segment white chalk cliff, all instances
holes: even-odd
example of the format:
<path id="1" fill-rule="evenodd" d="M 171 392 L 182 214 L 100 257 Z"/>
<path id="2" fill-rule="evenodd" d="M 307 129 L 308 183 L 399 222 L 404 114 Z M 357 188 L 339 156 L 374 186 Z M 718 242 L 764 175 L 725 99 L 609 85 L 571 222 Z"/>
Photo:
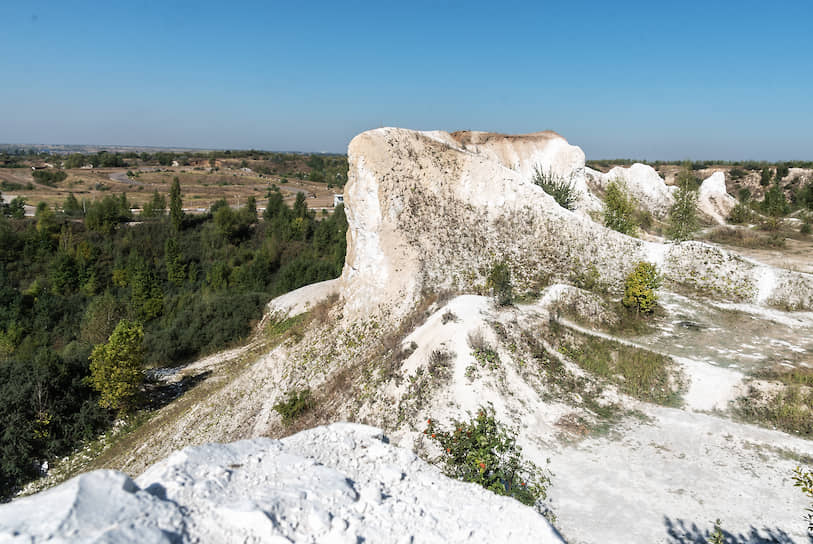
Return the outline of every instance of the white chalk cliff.
<path id="1" fill-rule="evenodd" d="M 563 279 L 589 265 L 595 265 L 603 283 L 616 292 L 638 261 L 655 262 L 668 280 L 733 300 L 776 304 L 798 309 L 813 308 L 813 277 L 752 262 L 737 255 L 703 243 L 660 244 L 647 242 L 606 229 L 585 215 L 564 209 L 531 180 L 534 166 L 571 176 L 582 189 L 586 187 L 583 152 L 551 132 L 512 136 L 477 133 L 421 132 L 396 128 L 382 128 L 359 134 L 349 145 L 349 180 L 344 193 L 349 226 L 347 255 L 341 281 L 342 297 L 353 316 L 385 311 L 406 312 L 424 290 L 451 289 L 466 292 L 484 284 L 487 271 L 498 258 L 509 262 L 517 287 L 521 290 L 554 278 Z M 641 165 L 616 171 L 654 211 L 670 204 L 671 192 L 651 168 Z"/>
<path id="2" fill-rule="evenodd" d="M 674 195 L 675 187 L 667 185 L 657 172 L 650 166 L 639 163 L 635 163 L 629 167 L 616 166 L 606 173 L 599 172 L 588 168 L 587 175 L 590 182 L 596 186 L 599 191 L 604 192 L 612 181 L 617 181 L 623 184 L 629 194 L 634 197 L 640 207 L 650 212 L 656 217 L 662 219 L 666 217 L 670 208 L 674 203 Z"/>
<path id="3" fill-rule="evenodd" d="M 145 543 L 242 542 L 273 543 L 297 542 L 374 543 L 443 542 L 452 543 L 517 541 L 557 544 L 563 542 L 542 515 L 512 499 L 495 495 L 477 486 L 449 479 L 410 452 L 387 444 L 380 430 L 362 425 L 338 424 L 305 431 L 282 440 L 254 439 L 225 445 L 213 444 L 181 450 L 153 466 L 134 481 L 123 473 L 107 470 L 86 473 L 48 491 L 0 507 L 0 542 L 68 542 Z"/>
<path id="4" fill-rule="evenodd" d="M 730 213 L 736 204 L 736 199 L 727 193 L 725 182 L 725 176 L 723 172 L 716 172 L 703 181 L 699 189 L 698 202 L 698 208 L 704 213 L 710 217 L 718 224 L 725 224 L 725 219 Z"/>

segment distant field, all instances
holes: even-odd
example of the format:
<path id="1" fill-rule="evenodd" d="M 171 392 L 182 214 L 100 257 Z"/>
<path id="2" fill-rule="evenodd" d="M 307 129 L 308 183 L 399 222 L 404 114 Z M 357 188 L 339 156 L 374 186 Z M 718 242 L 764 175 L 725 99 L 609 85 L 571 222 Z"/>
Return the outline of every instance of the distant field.
<path id="1" fill-rule="evenodd" d="M 181 185 L 185 209 L 190 212 L 207 210 L 215 200 L 224 198 L 233 206 L 242 205 L 250 195 L 257 199 L 258 207 L 263 208 L 268 189 L 275 183 L 285 196 L 286 201 L 294 201 L 297 192 L 305 192 L 309 209 L 333 208 L 333 195 L 342 192 L 342 187 L 328 188 L 327 183 L 290 178 L 279 175 L 264 175 L 227 167 L 214 171 L 206 169 L 196 170 L 189 167 L 162 167 L 156 171 L 156 167 L 128 168 L 68 169 L 66 180 L 56 183 L 53 187 L 36 182 L 30 169 L 16 168 L 0 168 L 0 183 L 5 182 L 6 189 L 1 189 L 6 201 L 15 196 L 23 196 L 31 206 L 44 201 L 50 206 L 61 206 L 69 193 L 73 193 L 79 201 L 100 199 L 109 194 L 119 194 L 126 192 L 129 200 L 139 208 L 150 199 L 154 190 L 166 195 L 174 177 L 178 177 Z M 128 176 L 127 171 L 131 171 L 136 175 Z"/>

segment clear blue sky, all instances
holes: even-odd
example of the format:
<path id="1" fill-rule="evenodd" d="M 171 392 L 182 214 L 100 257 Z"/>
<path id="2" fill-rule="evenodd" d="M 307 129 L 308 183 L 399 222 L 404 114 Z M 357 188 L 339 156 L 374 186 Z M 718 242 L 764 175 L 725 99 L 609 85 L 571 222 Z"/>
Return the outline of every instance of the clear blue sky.
<path id="1" fill-rule="evenodd" d="M 4 0 L 0 5 L 0 142 L 142 145 L 344 152 L 351 137 L 364 130 L 384 125 L 423 129 L 474 129 L 516 133 L 553 129 L 584 149 L 589 158 L 629 157 L 636 158 L 813 159 L 813 1 L 579 2 L 464 2 L 424 1 L 326 2 L 22 1 Z"/>

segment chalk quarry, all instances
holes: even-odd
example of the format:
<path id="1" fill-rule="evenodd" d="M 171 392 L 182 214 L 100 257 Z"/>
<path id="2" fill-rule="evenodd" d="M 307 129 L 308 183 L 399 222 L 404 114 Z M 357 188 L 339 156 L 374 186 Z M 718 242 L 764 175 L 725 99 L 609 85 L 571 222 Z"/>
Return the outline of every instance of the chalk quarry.
<path id="1" fill-rule="evenodd" d="M 793 467 L 813 456 L 811 441 L 777 430 L 744 423 L 733 416 L 730 403 L 748 390 L 751 371 L 778 359 L 785 365 L 813 366 L 813 275 L 769 266 L 713 245 L 691 241 L 673 245 L 630 237 L 605 228 L 596 217 L 607 182 L 620 177 L 646 210 L 661 218 L 673 201 L 673 188 L 644 164 L 604 174 L 587 168 L 583 151 L 553 132 L 514 136 L 477 132 L 425 132 L 383 127 L 360 134 L 350 144 L 345 203 L 349 226 L 347 258 L 341 278 L 300 289 L 271 301 L 263 326 L 306 314 L 300 329 L 272 337 L 261 331 L 248 345 L 169 372 L 168 381 L 205 374 L 209 377 L 108 450 L 81 466 L 124 471 L 83 476 L 89 489 L 119 489 L 123 501 L 155 505 L 161 520 L 140 538 L 231 538 L 307 542 L 364 538 L 371 542 L 505 541 L 500 531 L 515 530 L 513 541 L 557 542 L 558 537 L 537 511 L 444 478 L 410 452 L 431 460 L 440 455 L 421 433 L 428 416 L 440 422 L 463 418 L 490 402 L 499 420 L 515 429 L 526 456 L 554 473 L 547 506 L 556 516 L 556 527 L 567 542 L 703 542 L 716 518 L 722 519 L 730 542 L 809 542 L 801 516 L 806 504 L 789 479 Z M 555 330 L 575 337 L 594 338 L 670 357 L 669 381 L 681 398 L 675 403 L 653 403 L 628 394 L 621 381 L 607 382 L 589 374 L 553 342 Z M 595 324 L 611 317 L 625 277 L 640 260 L 656 264 L 666 278 L 660 293 L 663 310 L 644 334 L 613 333 Z M 0 507 L 3 531 L 45 539 L 28 511 L 80 496 L 81 479 L 49 492 Z M 496 259 L 509 263 L 516 292 L 530 294 L 515 306 L 498 307 L 487 294 L 486 277 Z M 531 180 L 536 169 L 559 174 L 573 181 L 581 196 L 573 211 L 565 210 Z M 272 406 L 291 390 L 311 389 L 316 407 L 287 429 Z M 733 203 L 716 173 L 701 185 L 700 208 L 712 221 L 722 221 Z M 61 509 L 44 530 L 107 531 L 115 519 L 80 521 Z M 480 335 L 498 357 L 498 364 L 482 365 L 475 355 L 471 335 Z M 595 270 L 596 293 L 576 286 L 583 270 Z M 449 354 L 448 365 L 432 371 L 428 363 L 437 350 Z M 267 440 L 341 420 L 374 426 L 334 425 L 301 432 L 279 441 Z M 602 421 L 600 413 L 612 407 L 618 417 Z M 189 511 L 188 519 L 173 510 L 175 502 Z M 496 513 L 478 522 L 477 509 Z M 453 510 L 462 493 L 471 502 Z M 223 446 L 203 444 L 257 439 Z"/>

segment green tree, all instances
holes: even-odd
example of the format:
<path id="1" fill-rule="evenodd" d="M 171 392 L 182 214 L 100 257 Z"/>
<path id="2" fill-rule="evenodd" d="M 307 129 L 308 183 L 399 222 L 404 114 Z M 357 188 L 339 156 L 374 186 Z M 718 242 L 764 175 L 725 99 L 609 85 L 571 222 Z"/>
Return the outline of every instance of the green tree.
<path id="1" fill-rule="evenodd" d="M 628 308 L 635 309 L 636 313 L 652 313 L 656 307 L 657 301 L 657 296 L 655 291 L 660 285 L 662 280 L 655 265 L 647 262 L 641 261 L 636 266 L 634 270 L 626 277 L 625 282 L 624 294 L 622 300 L 622 304 Z"/>
<path id="2" fill-rule="evenodd" d="M 127 412 L 135 408 L 144 376 L 142 368 L 144 331 L 142 325 L 122 319 L 116 326 L 107 343 L 98 345 L 93 348 L 90 358 L 90 382 L 93 388 L 100 393 L 99 404 L 103 407 L 122 412 Z"/>
<path id="3" fill-rule="evenodd" d="M 166 198 L 156 190 L 153 194 L 152 199 L 145 204 L 140 217 L 146 218 L 163 217 L 166 211 Z"/>
<path id="4" fill-rule="evenodd" d="M 772 178 L 772 173 L 770 168 L 764 167 L 761 172 L 760 183 L 763 187 L 767 187 L 770 183 Z"/>
<path id="5" fill-rule="evenodd" d="M 637 225 L 635 219 L 635 213 L 637 206 L 636 200 L 630 195 L 629 195 L 623 182 L 618 180 L 612 180 L 608 186 L 605 194 L 604 221 L 607 227 L 627 235 L 633 235 L 637 229 Z"/>
<path id="6" fill-rule="evenodd" d="M 247 219 L 249 223 L 256 223 L 258 219 L 258 215 L 256 203 L 256 199 L 253 195 L 248 197 L 244 213 L 246 214 Z"/>
<path id="7" fill-rule="evenodd" d="M 671 239 L 677 241 L 684 241 L 691 238 L 698 228 L 698 213 L 697 208 L 698 194 L 690 182 L 688 178 L 693 177 L 689 171 L 685 171 L 677 177 L 679 185 L 675 197 L 675 202 L 669 211 L 669 221 L 666 232 L 667 236 Z"/>
<path id="8" fill-rule="evenodd" d="M 36 226 L 37 231 L 45 235 L 55 234 L 56 231 L 59 227 L 54 213 L 46 203 L 40 202 L 36 209 L 35 216 L 37 221 Z"/>
<path id="9" fill-rule="evenodd" d="M 110 335 L 124 314 L 124 301 L 118 300 L 109 290 L 93 298 L 86 308 L 81 319 L 79 338 L 87 343 L 95 345 L 103 343 Z"/>
<path id="10" fill-rule="evenodd" d="M 79 217 L 83 215 L 83 209 L 81 205 L 73 194 L 74 193 L 70 193 L 66 199 L 63 204 L 63 213 L 71 217 Z"/>
<path id="11" fill-rule="evenodd" d="M 298 192 L 294 203 L 293 210 L 295 218 L 303 218 L 307 216 L 308 209 L 304 192 Z"/>
<path id="12" fill-rule="evenodd" d="M 227 205 L 216 206 L 214 214 L 214 222 L 219 232 L 231 242 L 237 242 L 247 236 L 250 232 L 250 220 L 249 215 L 242 210 L 236 211 Z"/>
<path id="13" fill-rule="evenodd" d="M 785 215 L 791 211 L 783 190 L 778 182 L 772 185 L 770 189 L 766 192 L 761 205 L 762 211 L 772 217 L 780 217 Z"/>
<path id="14" fill-rule="evenodd" d="M 184 213 L 182 205 L 181 191 L 178 177 L 177 176 L 173 178 L 173 182 L 171 186 L 170 197 L 170 216 L 173 227 L 176 231 L 180 230 L 184 217 Z"/>
<path id="15" fill-rule="evenodd" d="M 181 285 L 184 281 L 186 277 L 186 268 L 183 262 L 177 239 L 173 238 L 168 238 L 165 244 L 165 260 L 168 280 L 175 285 Z"/>

